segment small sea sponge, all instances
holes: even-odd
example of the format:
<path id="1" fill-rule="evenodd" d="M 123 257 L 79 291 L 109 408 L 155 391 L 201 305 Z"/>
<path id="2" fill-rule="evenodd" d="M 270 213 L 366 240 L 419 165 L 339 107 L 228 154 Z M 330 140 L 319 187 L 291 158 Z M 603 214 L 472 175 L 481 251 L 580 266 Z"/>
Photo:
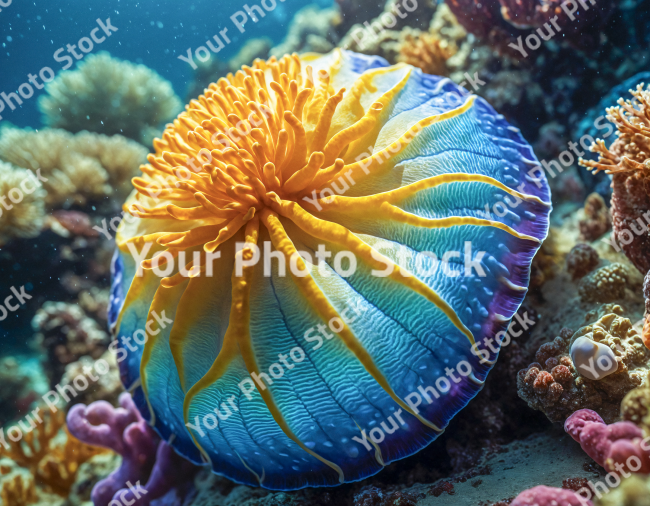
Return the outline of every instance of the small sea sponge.
<path id="1" fill-rule="evenodd" d="M 628 319 L 624 318 L 616 313 L 622 313 L 620 306 L 606 306 L 602 309 L 610 309 L 612 313 L 606 314 L 592 324 L 588 325 L 573 333 L 568 329 L 563 329 L 554 341 L 542 345 L 536 355 L 536 361 L 518 373 L 518 394 L 533 408 L 544 412 L 551 421 L 556 422 L 564 421 L 574 411 L 585 408 L 591 409 L 597 412 L 608 422 L 613 422 L 618 418 L 622 398 L 631 390 L 647 383 L 650 366 L 650 351 L 644 347 L 641 338 Z M 590 375 L 585 375 L 585 366 L 578 371 L 569 353 L 573 343 L 583 337 L 610 349 L 617 365 L 616 371 L 598 380 L 590 379 Z M 586 368 L 587 374 L 591 370 L 597 372 L 597 364 L 590 364 L 587 359 Z"/>
<path id="2" fill-rule="evenodd" d="M 113 58 L 106 52 L 101 52 L 95 55 L 90 55 L 78 64 L 77 69 L 62 72 L 51 82 L 45 85 L 46 94 L 39 98 L 39 107 L 44 116 L 44 123 L 53 128 L 62 128 L 73 133 L 85 130 L 109 135 L 120 134 L 138 141 L 148 137 L 150 129 L 155 129 L 174 117 L 181 108 L 180 99 L 176 96 L 170 83 L 162 78 L 154 71 L 143 65 L 139 65 Z"/>
<path id="3" fill-rule="evenodd" d="M 579 222 L 580 233 L 582 238 L 589 241 L 595 241 L 607 232 L 611 227 L 611 219 L 609 211 L 601 195 L 597 193 L 591 193 L 586 199 L 584 207 L 584 211 L 586 218 Z"/>
<path id="4" fill-rule="evenodd" d="M 629 276 L 624 265 L 619 263 L 614 263 L 600 268 L 582 280 L 579 286 L 579 290 L 580 298 L 586 302 L 595 302 L 604 303 L 613 302 L 624 298 L 626 285 L 628 281 Z"/>
<path id="5" fill-rule="evenodd" d="M 608 149 L 603 139 L 599 139 L 590 149 L 599 155 L 598 161 L 580 159 L 580 164 L 595 172 L 604 171 L 612 175 L 612 186 L 613 190 L 611 208 L 613 227 L 613 237 L 640 272 L 645 275 L 650 269 L 650 236 L 647 232 L 647 224 L 650 219 L 650 89 L 644 90 L 643 84 L 639 84 L 635 90 L 631 90 L 632 100 L 618 99 L 619 106 L 607 108 L 607 119 L 616 125 L 618 137 Z"/>
<path id="6" fill-rule="evenodd" d="M 11 128 L 2 128 L 0 132 L 0 158 L 8 161 L 17 166 L 39 172 L 44 179 L 43 184 L 46 205 L 51 208 L 67 203 L 83 204 L 88 199 L 98 199 L 115 191 L 120 195 L 128 195 L 130 179 L 138 173 L 138 168 L 146 156 L 147 150 L 144 146 L 120 136 L 111 137 L 85 132 L 74 135 L 59 129 L 47 129 L 36 131 Z"/>
<path id="7" fill-rule="evenodd" d="M 458 49 L 455 45 L 451 44 L 445 39 L 440 39 L 436 34 L 405 28 L 401 33 L 401 39 L 399 47 L 401 53 L 398 57 L 398 61 L 404 62 L 419 68 L 425 73 L 437 75 L 448 75 L 446 61 L 456 53 Z"/>
<path id="8" fill-rule="evenodd" d="M 45 192 L 34 174 L 27 170 L 15 167 L 8 163 L 0 161 L 0 195 L 6 196 L 6 206 L 13 206 L 12 210 L 0 206 L 0 246 L 15 237 L 29 238 L 37 236 L 43 227 L 45 216 L 44 202 Z"/>
<path id="9" fill-rule="evenodd" d="M 608 347 L 592 340 L 587 337 L 583 336 L 575 340 L 572 344 L 570 350 L 570 355 L 576 370 L 584 377 L 594 380 L 599 380 L 617 371 L 618 365 L 613 351 Z"/>
<path id="10" fill-rule="evenodd" d="M 583 277 L 594 269 L 599 264 L 600 260 L 598 253 L 593 247 L 587 244 L 581 243 L 573 247 L 566 258 L 567 271 L 571 274 L 573 279 L 575 280 Z"/>

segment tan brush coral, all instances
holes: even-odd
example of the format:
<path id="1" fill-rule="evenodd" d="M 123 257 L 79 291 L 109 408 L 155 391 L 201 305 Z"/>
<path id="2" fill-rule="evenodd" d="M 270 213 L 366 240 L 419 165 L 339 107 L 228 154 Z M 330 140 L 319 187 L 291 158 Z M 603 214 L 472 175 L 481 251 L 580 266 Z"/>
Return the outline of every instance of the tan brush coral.
<path id="1" fill-rule="evenodd" d="M 446 65 L 447 60 L 455 54 L 458 50 L 456 46 L 445 39 L 439 38 L 436 34 L 429 32 L 423 32 L 406 28 L 402 31 L 400 45 L 400 53 L 398 57 L 398 61 L 410 64 L 421 69 L 425 73 L 436 75 L 447 75 L 448 71 Z"/>
<path id="2" fill-rule="evenodd" d="M 17 442 L 8 441 L 8 448 L 0 447 L 0 457 L 5 457 L 0 463 L 9 460 L 30 472 L 32 477 L 31 484 L 36 483 L 42 491 L 66 497 L 75 481 L 77 471 L 81 465 L 96 455 L 107 452 L 107 450 L 90 446 L 85 444 L 73 437 L 65 429 L 65 439 L 60 431 L 65 425 L 65 417 L 62 411 L 54 413 L 48 410 L 42 410 L 38 413 L 43 422 L 38 424 L 38 419 L 31 418 L 35 426 L 30 432 L 23 431 L 23 438 Z M 15 484 L 11 490 L 15 493 L 22 486 L 23 496 L 33 497 L 28 480 L 21 485 Z M 30 427 L 31 423 L 22 422 L 25 426 Z M 21 471 L 20 476 L 30 476 Z M 0 464 L 0 474 L 3 469 Z"/>
<path id="3" fill-rule="evenodd" d="M 622 399 L 631 390 L 647 382 L 650 353 L 643 345 L 641 337 L 633 327 L 629 319 L 622 317 L 622 307 L 605 305 L 602 311 L 611 311 L 592 324 L 584 327 L 575 333 L 565 328 L 552 342 L 542 345 L 536 355 L 536 361 L 518 373 L 518 395 L 533 408 L 544 412 L 552 422 L 562 422 L 575 411 L 586 408 L 597 411 L 609 424 L 617 420 Z M 592 380 L 580 375 L 569 355 L 570 344 L 580 336 L 586 336 L 596 342 L 609 347 L 614 353 L 618 366 L 617 371 L 599 380 Z"/>
<path id="4" fill-rule="evenodd" d="M 11 128 L 5 128 L 0 131 L 0 158 L 10 162 L 16 166 L 37 171 L 47 180 L 43 182 L 45 204 L 51 208 L 67 203 L 83 204 L 88 199 L 96 199 L 110 194 L 115 190 L 121 195 L 128 195 L 130 178 L 137 174 L 139 165 L 146 158 L 147 150 L 144 146 L 120 136 L 111 137 L 84 132 L 74 135 L 59 129 L 47 129 L 36 131 Z"/>
<path id="5" fill-rule="evenodd" d="M 18 468 L 15 463 L 8 459 L 0 459 L 0 505 L 5 506 L 28 506 L 36 503 L 39 499 L 36 489 L 34 477 L 30 473 L 23 469 Z"/>
<path id="6" fill-rule="evenodd" d="M 62 72 L 51 82 L 46 85 L 46 94 L 39 99 L 39 107 L 44 116 L 44 123 L 52 127 L 65 129 L 71 132 L 78 132 L 85 130 L 109 135 L 120 134 L 139 141 L 149 136 L 150 130 L 161 126 L 175 116 L 181 108 L 180 99 L 176 96 L 170 83 L 148 67 L 111 57 L 108 53 L 102 52 L 95 55 L 89 55 L 79 64 L 77 69 Z"/>
<path id="7" fill-rule="evenodd" d="M 0 161 L 0 195 L 7 197 L 6 202 L 7 206 L 14 206 L 10 209 L 0 207 L 0 246 L 13 238 L 20 237 L 27 238 L 37 236 L 44 225 L 45 213 L 43 201 L 46 192 L 40 187 L 35 175 L 27 170 L 15 167 L 10 164 Z M 12 201 L 13 196 L 18 202 Z"/>

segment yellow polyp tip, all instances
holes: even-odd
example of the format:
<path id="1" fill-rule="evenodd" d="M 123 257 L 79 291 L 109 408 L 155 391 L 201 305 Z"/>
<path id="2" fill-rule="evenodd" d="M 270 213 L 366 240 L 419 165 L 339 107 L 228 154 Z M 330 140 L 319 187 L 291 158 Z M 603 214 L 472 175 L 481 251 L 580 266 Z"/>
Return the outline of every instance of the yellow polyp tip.
<path id="1" fill-rule="evenodd" d="M 243 218 L 245 222 L 249 221 L 250 220 L 254 217 L 256 209 L 253 207 L 251 207 Z"/>

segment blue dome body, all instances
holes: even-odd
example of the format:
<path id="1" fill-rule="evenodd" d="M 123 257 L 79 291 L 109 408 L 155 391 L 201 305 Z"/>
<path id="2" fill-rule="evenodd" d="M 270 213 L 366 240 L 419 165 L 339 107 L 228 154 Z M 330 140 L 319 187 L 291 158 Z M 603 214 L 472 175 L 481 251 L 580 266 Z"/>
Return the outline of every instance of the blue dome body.
<path id="1" fill-rule="evenodd" d="M 498 355 L 483 342 L 505 330 L 526 295 L 532 258 L 547 234 L 551 207 L 549 188 L 531 147 L 490 105 L 444 78 L 428 75 L 407 65 L 390 66 L 381 59 L 337 50 L 339 62 L 330 87 L 358 90 L 361 115 L 381 96 L 387 97 L 374 129 L 341 156 L 353 172 L 344 193 L 334 192 L 315 209 L 305 200 L 277 203 L 277 217 L 263 213 L 258 243 L 272 242 L 274 253 L 288 248 L 315 253 L 322 244 L 332 255 L 321 266 L 306 261 L 308 277 L 282 276 L 274 258 L 270 277 L 261 262 L 245 271 L 243 285 L 233 275 L 237 247 L 250 233 L 242 228 L 220 246 L 221 255 L 212 277 L 194 277 L 172 287 L 161 286 L 159 277 L 146 270 L 140 278 L 127 241 L 156 229 L 123 223 L 119 232 L 109 315 L 125 359 L 120 363 L 122 379 L 144 416 L 181 455 L 237 482 L 277 490 L 336 485 L 372 476 L 391 462 L 414 454 L 436 439 L 453 418 L 479 391 Z M 384 153 L 408 130 L 415 132 L 391 159 L 375 163 L 368 178 L 355 162 L 362 153 Z M 397 266 L 403 279 L 371 273 L 382 269 L 366 259 L 378 252 Z M 344 251 L 358 252 L 356 270 L 345 277 L 332 259 Z M 300 57 L 316 69 L 330 65 L 335 55 Z M 355 108 L 343 98 L 333 122 Z M 292 245 L 277 240 L 280 223 Z"/>

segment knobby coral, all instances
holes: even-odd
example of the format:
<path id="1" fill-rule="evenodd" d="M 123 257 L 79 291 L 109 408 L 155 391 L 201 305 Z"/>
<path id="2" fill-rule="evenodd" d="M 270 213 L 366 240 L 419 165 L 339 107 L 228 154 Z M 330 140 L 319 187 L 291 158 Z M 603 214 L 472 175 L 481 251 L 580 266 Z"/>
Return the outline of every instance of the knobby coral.
<path id="1" fill-rule="evenodd" d="M 256 64 L 214 84 L 167 129 L 134 184 L 138 192 L 124 206 L 141 219 L 119 226 L 111 314 L 117 337 L 130 336 L 155 314 L 174 320 L 164 331 L 135 346 L 121 365 L 123 381 L 163 438 L 196 464 L 208 460 L 214 470 L 243 483 L 283 489 L 330 485 L 374 474 L 391 461 L 413 453 L 436 437 L 481 386 L 496 355 L 486 350 L 486 361 L 479 361 L 472 351 L 475 336 L 494 335 L 505 328 L 526 291 L 530 261 L 547 231 L 550 206 L 546 181 L 528 178 L 534 155 L 521 136 L 480 99 L 472 95 L 458 105 L 456 84 L 403 64 L 387 68 L 382 60 L 339 50 L 327 55 L 288 56 Z M 458 276 L 435 276 L 432 256 L 416 255 L 424 249 L 441 257 L 449 248 L 470 253 L 470 245 L 487 253 L 475 262 L 487 276 L 456 269 Z M 414 409 L 403 399 L 427 386 L 460 360 L 472 366 L 448 395 Z M 389 429 L 372 453 L 354 441 L 398 413 L 404 421 L 402 430 Z M 513 216 L 485 220 L 475 202 L 519 199 Z M 303 344 L 304 333 L 339 320 L 342 326 L 318 346 Z M 292 266 L 289 273 L 277 263 L 255 262 L 256 248 Z M 280 374 L 276 360 L 292 351 L 295 362 Z M 332 252 L 327 261 L 315 262 L 310 252 Z M 464 150 L 457 149 L 459 138 L 468 140 Z M 250 375 L 264 381 L 257 390 Z M 214 252 L 223 255 L 213 269 Z"/>
<path id="2" fill-rule="evenodd" d="M 575 491 L 545 486 L 537 486 L 520 493 L 509 506 L 594 506 L 591 501 L 579 496 Z"/>
<path id="3" fill-rule="evenodd" d="M 650 236 L 647 232 L 647 224 L 650 219 L 650 90 L 644 90 L 643 84 L 639 84 L 635 90 L 631 90 L 632 100 L 618 99 L 618 107 L 607 108 L 607 119 L 616 125 L 618 137 L 609 148 L 601 138 L 590 149 L 599 155 L 598 161 L 580 159 L 580 164 L 595 172 L 604 171 L 612 175 L 612 193 L 611 209 L 613 225 L 613 240 L 617 242 L 634 265 L 644 274 L 650 270 Z"/>
<path id="4" fill-rule="evenodd" d="M 15 167 L 10 164 L 0 161 L 0 194 L 9 200 L 6 204 L 8 208 L 0 208 L 0 246 L 15 237 L 34 237 L 38 235 L 43 226 L 45 218 L 44 199 L 45 193 L 35 175 L 29 171 Z"/>
<path id="5" fill-rule="evenodd" d="M 543 411 L 551 421 L 558 422 L 564 421 L 570 414 L 580 409 L 587 408 L 597 411 L 604 419 L 610 422 L 618 419 L 621 400 L 631 390 L 643 384 L 647 378 L 650 352 L 644 347 L 640 336 L 629 320 L 615 313 L 610 313 L 603 316 L 593 324 L 585 326 L 575 333 L 568 329 L 563 329 L 555 340 L 541 346 L 536 355 L 536 361 L 518 373 L 518 394 L 533 408 Z M 573 363 L 569 354 L 570 345 L 578 338 L 584 336 L 610 348 L 615 355 L 618 366 L 616 372 L 598 380 L 590 379 L 581 374 L 580 366 Z M 615 305 L 611 310 L 621 313 L 621 307 Z"/>
<path id="6" fill-rule="evenodd" d="M 580 279 L 590 272 L 599 264 L 600 260 L 598 253 L 593 247 L 587 244 L 580 243 L 573 247 L 566 258 L 567 271 L 571 274 L 573 280 Z"/>
<path id="7" fill-rule="evenodd" d="M 168 491 L 189 481 L 196 468 L 176 454 L 166 442 L 162 442 L 141 416 L 128 393 L 123 393 L 119 400 L 120 408 L 115 408 L 105 401 L 97 401 L 88 406 L 78 404 L 70 410 L 67 420 L 69 431 L 83 441 L 91 445 L 110 449 L 122 456 L 121 466 L 110 475 L 95 486 L 92 493 L 93 506 L 107 506 L 114 503 L 147 506 L 151 500 L 164 496 Z"/>
<path id="8" fill-rule="evenodd" d="M 126 196 L 129 190 L 128 185 L 131 178 L 137 174 L 137 169 L 146 157 L 147 149 L 143 146 L 118 135 L 112 137 L 84 132 L 74 135 L 64 130 L 46 129 L 39 131 L 24 130 L 13 128 L 3 128 L 0 132 L 0 158 L 41 175 L 44 180 L 42 184 L 45 191 L 44 202 L 50 208 L 72 203 L 83 204 L 88 199 L 96 199 L 109 195 L 114 191 L 120 196 Z M 39 198 L 43 199 L 43 194 L 39 193 Z"/>
<path id="9" fill-rule="evenodd" d="M 631 422 L 624 421 L 606 425 L 602 418 L 594 411 L 587 409 L 582 409 L 569 416 L 564 425 L 566 432 L 571 435 L 573 439 L 580 443 L 582 448 L 591 458 L 608 471 L 621 473 L 627 471 L 644 474 L 650 473 L 650 446 L 644 439 L 643 431 Z"/>
<path id="10" fill-rule="evenodd" d="M 95 55 L 89 55 L 79 64 L 77 69 L 62 72 L 45 87 L 46 94 L 39 98 L 39 107 L 44 116 L 44 124 L 54 128 L 62 128 L 74 133 L 85 130 L 108 135 L 120 134 L 138 141 L 144 141 L 150 134 L 150 130 L 159 127 L 177 114 L 181 107 L 180 99 L 176 96 L 170 83 L 162 78 L 154 71 L 143 65 L 135 64 L 112 57 L 106 52 L 101 52 Z"/>
<path id="11" fill-rule="evenodd" d="M 589 241 L 595 241 L 607 232 L 611 227 L 611 216 L 602 196 L 597 193 L 592 193 L 586 199 L 584 208 L 585 218 L 579 222 L 580 233 L 582 238 Z"/>
<path id="12" fill-rule="evenodd" d="M 636 388 L 628 393 L 623 400 L 621 404 L 621 415 L 624 420 L 631 422 L 645 430 L 646 434 L 650 436 L 650 385 L 646 382 L 645 386 Z"/>

